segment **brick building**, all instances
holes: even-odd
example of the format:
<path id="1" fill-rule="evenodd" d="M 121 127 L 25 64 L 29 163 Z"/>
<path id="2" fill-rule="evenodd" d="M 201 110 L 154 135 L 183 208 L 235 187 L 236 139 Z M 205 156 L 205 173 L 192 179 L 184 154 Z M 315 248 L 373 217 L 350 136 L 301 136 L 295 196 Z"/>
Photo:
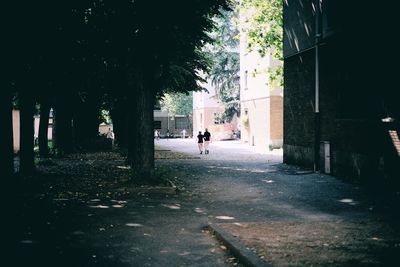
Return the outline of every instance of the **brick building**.
<path id="1" fill-rule="evenodd" d="M 393 25 L 388 21 L 391 17 L 390 10 L 364 1 L 338 1 L 289 0 L 284 2 L 284 82 L 285 86 L 284 111 L 284 162 L 313 168 L 337 175 L 372 181 L 378 177 L 397 182 L 400 178 L 399 167 L 400 145 L 398 140 L 399 101 L 395 96 L 393 78 L 395 77 L 394 68 L 389 67 L 392 43 L 379 37 L 392 35 Z M 377 37 L 381 42 L 375 42 Z"/>

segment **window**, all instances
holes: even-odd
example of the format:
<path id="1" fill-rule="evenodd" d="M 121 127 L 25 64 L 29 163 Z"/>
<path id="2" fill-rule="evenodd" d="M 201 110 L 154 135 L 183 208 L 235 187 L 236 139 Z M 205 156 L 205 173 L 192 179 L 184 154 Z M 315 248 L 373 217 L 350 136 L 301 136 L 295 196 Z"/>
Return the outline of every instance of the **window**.
<path id="1" fill-rule="evenodd" d="M 224 124 L 225 122 L 225 116 L 222 114 L 218 113 L 214 113 L 214 124 Z"/>
<path id="2" fill-rule="evenodd" d="M 154 129 L 161 129 L 161 121 L 154 121 Z"/>
<path id="3" fill-rule="evenodd" d="M 183 117 L 176 117 L 175 120 L 175 129 L 187 129 L 188 127 L 187 118 Z"/>

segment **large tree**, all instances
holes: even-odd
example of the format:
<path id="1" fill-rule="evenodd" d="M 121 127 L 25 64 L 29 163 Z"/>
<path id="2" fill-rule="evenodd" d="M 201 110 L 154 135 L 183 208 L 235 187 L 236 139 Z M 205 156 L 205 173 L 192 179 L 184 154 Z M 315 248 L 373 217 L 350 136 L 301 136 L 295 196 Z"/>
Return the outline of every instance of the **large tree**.
<path id="1" fill-rule="evenodd" d="M 196 80 L 201 79 L 198 70 L 208 71 L 209 61 L 201 51 L 201 47 L 212 39 L 205 32 L 215 24 L 211 18 L 218 13 L 221 8 L 228 8 L 227 0 L 160 1 L 152 0 L 123 1 L 103 0 L 72 0 L 57 2 L 51 1 L 33 2 L 21 8 L 16 4 L 10 4 L 10 18 L 19 22 L 12 25 L 9 38 L 10 60 L 5 61 L 14 64 L 8 82 L 15 80 L 22 110 L 23 134 L 23 159 L 27 165 L 21 163 L 27 171 L 33 166 L 31 141 L 33 137 L 30 125 L 32 112 L 31 108 L 41 96 L 48 96 L 54 100 L 55 119 L 57 128 L 55 137 L 60 151 L 68 152 L 73 147 L 72 128 L 76 126 L 84 132 L 94 132 L 95 127 L 87 127 L 80 119 L 85 117 L 94 122 L 104 99 L 113 107 L 112 114 L 119 114 L 120 119 L 119 128 L 127 130 L 128 160 L 140 179 L 154 180 L 153 108 L 155 99 L 166 92 L 187 92 L 201 89 Z M 52 83 L 51 89 L 44 84 Z"/>
<path id="2" fill-rule="evenodd" d="M 230 121 L 235 114 L 240 114 L 240 75 L 239 77 L 240 65 L 239 47 L 238 36 L 239 32 L 234 22 L 235 18 L 237 18 L 237 13 L 230 11 L 222 11 L 222 16 L 215 17 L 214 20 L 217 26 L 210 34 L 216 41 L 211 45 L 206 47 L 205 50 L 209 53 L 212 60 L 212 65 L 209 77 L 214 88 L 219 101 L 221 102 L 224 107 L 224 119 Z"/>
<path id="3" fill-rule="evenodd" d="M 104 56 L 104 62 L 119 64 L 124 71 L 124 79 L 126 86 L 119 87 L 128 104 L 126 112 L 127 116 L 129 136 L 128 146 L 128 160 L 137 178 L 149 181 L 154 180 L 154 151 L 153 128 L 153 111 L 155 98 L 168 90 L 186 92 L 200 88 L 196 82 L 199 78 L 198 70 L 207 70 L 208 64 L 200 49 L 203 45 L 212 40 L 205 32 L 214 25 L 211 17 L 219 13 L 220 8 L 228 8 L 227 1 L 223 0 L 191 0 L 190 3 L 159 1 L 140 1 L 120 2 L 107 0 L 97 2 L 88 9 L 85 18 L 95 34 L 94 39 L 98 40 L 99 55 Z"/>
<path id="4" fill-rule="evenodd" d="M 13 162 L 13 137 L 12 114 L 12 96 L 10 88 L 10 84 L 4 83 L 0 92 L 0 120 L 3 125 L 2 135 L 0 139 L 0 177 L 10 177 L 13 173 L 14 169 Z M 5 181 L 1 181 L 4 183 Z"/>

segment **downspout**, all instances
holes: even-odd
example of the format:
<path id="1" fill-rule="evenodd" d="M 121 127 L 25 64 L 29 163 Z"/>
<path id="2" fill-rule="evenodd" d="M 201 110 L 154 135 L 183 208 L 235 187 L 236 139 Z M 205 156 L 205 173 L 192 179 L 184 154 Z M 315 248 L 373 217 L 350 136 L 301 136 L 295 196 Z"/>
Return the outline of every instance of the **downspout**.
<path id="1" fill-rule="evenodd" d="M 315 126 L 314 137 L 314 171 L 319 171 L 320 167 L 319 161 L 320 155 L 319 147 L 320 139 L 320 125 L 319 92 L 319 87 L 320 83 L 319 79 L 320 77 L 319 68 L 319 48 L 321 35 L 320 28 L 320 10 L 321 12 L 320 0 L 315 0 L 315 10 L 316 14 L 315 19 L 315 94 L 314 117 Z"/>

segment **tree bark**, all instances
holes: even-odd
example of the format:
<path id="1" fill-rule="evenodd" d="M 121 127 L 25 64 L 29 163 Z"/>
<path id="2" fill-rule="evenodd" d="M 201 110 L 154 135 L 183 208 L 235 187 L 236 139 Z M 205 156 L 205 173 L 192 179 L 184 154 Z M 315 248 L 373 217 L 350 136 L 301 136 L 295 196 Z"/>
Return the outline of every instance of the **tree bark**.
<path id="1" fill-rule="evenodd" d="M 83 147 L 88 144 L 89 141 L 94 140 L 98 136 L 99 128 L 100 102 L 99 104 L 98 96 L 94 95 L 89 95 L 85 102 L 80 101 L 77 105 L 76 113 L 74 115 L 74 130 L 76 141 L 75 139 L 77 145 Z"/>
<path id="2" fill-rule="evenodd" d="M 0 177 L 10 177 L 14 174 L 13 153 L 13 135 L 12 112 L 12 103 L 11 94 L 7 90 L 3 88 L 0 93 L 0 120 L 4 126 L 2 131 L 4 135 L 0 139 Z"/>
<path id="3" fill-rule="evenodd" d="M 40 114 L 39 135 L 39 151 L 40 157 L 48 157 L 49 150 L 48 147 L 48 130 L 49 122 L 50 104 L 46 100 L 42 101 L 42 102 L 40 106 Z"/>
<path id="4" fill-rule="evenodd" d="M 52 127 L 52 145 L 53 149 L 57 147 L 58 147 L 57 142 L 57 123 L 56 119 L 57 117 L 56 113 L 56 109 L 53 109 Z"/>
<path id="5" fill-rule="evenodd" d="M 154 99 L 155 95 L 151 76 L 143 69 L 139 69 L 135 73 L 134 77 L 136 86 L 135 94 L 131 95 L 130 104 L 135 102 L 136 103 L 129 113 L 129 128 L 128 161 L 132 168 L 137 179 L 144 183 L 157 183 L 154 171 L 154 137 L 153 133 L 154 117 L 153 113 L 154 105 Z"/>
<path id="6" fill-rule="evenodd" d="M 56 142 L 58 153 L 62 156 L 69 153 L 73 150 L 72 127 L 72 116 L 68 104 L 69 103 L 68 99 L 62 98 L 64 99 L 57 99 L 56 107 L 57 111 L 56 116 L 57 127 L 56 132 L 56 138 L 57 142 Z"/>
<path id="7" fill-rule="evenodd" d="M 20 172 L 24 175 L 29 175 L 33 173 L 35 169 L 34 160 L 34 117 L 33 119 L 35 102 L 32 96 L 25 92 L 21 92 L 20 95 Z"/>
<path id="8" fill-rule="evenodd" d="M 115 106 L 110 112 L 111 117 L 113 125 L 113 130 L 115 134 L 115 140 L 119 147 L 123 148 L 127 148 L 128 136 L 128 113 L 129 111 L 126 106 L 126 101 L 125 99 L 123 100 L 119 100 Z"/>

